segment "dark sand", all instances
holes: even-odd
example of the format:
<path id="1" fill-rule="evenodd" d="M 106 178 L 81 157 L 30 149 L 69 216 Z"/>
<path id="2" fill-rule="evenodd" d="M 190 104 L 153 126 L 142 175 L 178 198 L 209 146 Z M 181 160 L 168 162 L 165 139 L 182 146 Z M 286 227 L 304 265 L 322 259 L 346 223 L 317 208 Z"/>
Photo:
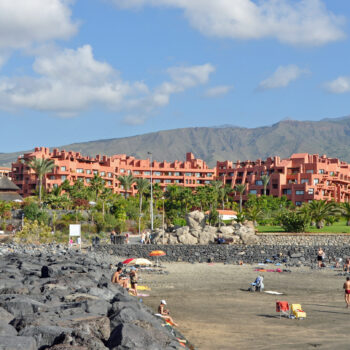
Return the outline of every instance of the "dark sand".
<path id="1" fill-rule="evenodd" d="M 179 329 L 199 350 L 231 349 L 350 349 L 350 309 L 345 308 L 343 285 L 345 277 L 335 275 L 339 272 L 327 268 L 321 271 L 304 268 L 292 269 L 292 273 L 280 273 L 264 272 L 265 289 L 286 293 L 282 296 L 276 296 L 263 293 L 252 293 L 245 291 L 257 275 L 253 266 L 235 266 L 216 263 L 212 265 L 202 264 L 173 263 L 164 265 L 169 275 L 140 274 L 143 285 L 151 286 L 150 297 L 143 298 L 143 302 L 156 310 L 160 299 L 166 299 L 172 316 L 180 324 Z M 300 303 L 307 314 L 307 318 L 303 320 L 280 318 L 275 310 L 275 300 L 285 300 L 290 303 Z"/>

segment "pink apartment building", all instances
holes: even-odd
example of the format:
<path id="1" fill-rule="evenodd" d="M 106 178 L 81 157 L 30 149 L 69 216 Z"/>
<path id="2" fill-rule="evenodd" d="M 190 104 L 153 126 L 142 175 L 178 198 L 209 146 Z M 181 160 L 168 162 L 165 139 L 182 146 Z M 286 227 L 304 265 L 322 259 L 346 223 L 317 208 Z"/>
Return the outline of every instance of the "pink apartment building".
<path id="1" fill-rule="evenodd" d="M 40 147 L 36 148 L 34 152 L 25 154 L 18 158 L 17 162 L 12 164 L 12 174 L 13 180 L 20 189 L 20 195 L 27 196 L 32 194 L 36 187 L 37 181 L 34 171 L 30 169 L 26 163 L 27 160 L 34 157 L 50 159 L 54 160 L 56 166 L 51 173 L 47 174 L 43 182 L 46 189 L 50 191 L 54 187 L 58 186 L 67 180 L 72 184 L 78 179 L 82 180 L 87 186 L 96 173 L 105 180 L 106 187 L 110 188 L 115 192 L 124 192 L 118 180 L 119 176 L 131 174 L 135 177 L 151 178 L 151 169 L 152 175 L 153 183 L 158 183 L 163 189 L 170 184 L 175 184 L 195 189 L 196 187 L 208 184 L 215 179 L 215 168 L 210 169 L 202 159 L 196 159 L 192 153 L 186 153 L 186 161 L 162 162 L 153 161 L 151 166 L 150 159 L 138 159 L 124 154 L 114 155 L 110 157 L 97 155 L 96 157 L 83 156 L 78 152 L 76 152 L 54 149 L 50 152 L 49 148 Z M 137 191 L 134 185 L 129 192 L 133 196 Z"/>
<path id="2" fill-rule="evenodd" d="M 313 200 L 333 200 L 339 202 L 346 202 L 350 201 L 350 165 L 335 158 L 327 158 L 326 156 L 312 155 L 305 153 L 299 154 L 293 154 L 290 158 L 281 160 L 280 157 L 268 158 L 264 160 L 249 161 L 232 163 L 231 161 L 217 162 L 217 175 L 219 179 L 233 187 L 237 184 L 246 184 L 246 190 L 243 198 L 246 200 L 249 194 L 259 195 L 263 194 L 263 184 L 261 178 L 265 173 L 271 177 L 267 189 L 267 194 L 277 197 L 284 195 L 296 205 Z M 233 199 L 240 200 L 237 194 Z"/>

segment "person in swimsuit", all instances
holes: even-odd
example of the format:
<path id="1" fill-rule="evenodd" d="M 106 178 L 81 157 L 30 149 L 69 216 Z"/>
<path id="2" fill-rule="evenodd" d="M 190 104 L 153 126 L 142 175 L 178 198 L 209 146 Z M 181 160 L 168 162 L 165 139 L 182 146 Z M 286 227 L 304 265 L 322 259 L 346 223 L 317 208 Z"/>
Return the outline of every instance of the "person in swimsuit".
<path id="1" fill-rule="evenodd" d="M 346 307 L 348 308 L 350 304 L 350 277 L 348 277 L 347 276 L 346 281 L 343 286 L 343 287 L 345 291 L 345 297 Z"/>
<path id="2" fill-rule="evenodd" d="M 128 286 L 128 278 L 123 277 L 121 276 L 122 272 L 122 268 L 120 267 L 118 267 L 117 270 L 112 276 L 111 282 L 114 283 L 118 284 L 124 288 L 127 288 Z"/>
<path id="3" fill-rule="evenodd" d="M 170 322 L 175 326 L 177 326 L 179 325 L 175 323 L 173 319 L 170 315 L 170 314 L 169 310 L 165 309 L 166 302 L 165 300 L 161 300 L 161 302 L 158 308 L 158 312 L 161 316 L 161 317 Z"/>
<path id="4" fill-rule="evenodd" d="M 129 289 L 129 293 L 133 295 L 137 296 L 137 272 L 136 274 L 137 269 L 134 267 L 132 267 L 130 273 L 130 282 L 131 288 Z"/>
<path id="5" fill-rule="evenodd" d="M 346 260 L 344 266 L 344 271 L 346 272 L 350 272 L 350 258 L 346 258 Z"/>
<path id="6" fill-rule="evenodd" d="M 321 268 L 322 266 L 322 265 L 324 258 L 325 255 L 323 249 L 320 247 L 318 251 L 317 256 L 318 267 Z"/>

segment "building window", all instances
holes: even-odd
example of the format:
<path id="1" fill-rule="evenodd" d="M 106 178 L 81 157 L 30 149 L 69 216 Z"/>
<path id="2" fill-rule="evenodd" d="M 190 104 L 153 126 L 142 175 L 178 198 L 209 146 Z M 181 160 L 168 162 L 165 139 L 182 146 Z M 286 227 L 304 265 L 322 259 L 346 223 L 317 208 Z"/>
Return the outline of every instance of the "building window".
<path id="1" fill-rule="evenodd" d="M 309 188 L 308 190 L 308 194 L 312 194 L 310 195 L 314 194 L 314 189 L 313 188 Z"/>
<path id="2" fill-rule="evenodd" d="M 197 177 L 201 177 L 201 174 L 199 173 L 195 173 L 196 178 Z"/>
<path id="3" fill-rule="evenodd" d="M 79 168 L 75 170 L 77 171 L 75 172 L 80 173 L 84 173 L 84 170 L 80 168 Z"/>
<path id="4" fill-rule="evenodd" d="M 89 169 L 87 169 L 86 172 L 86 174 L 91 174 L 93 172 Z"/>
<path id="5" fill-rule="evenodd" d="M 295 193 L 297 195 L 304 195 L 304 191 L 302 190 L 296 190 Z"/>
<path id="6" fill-rule="evenodd" d="M 296 201 L 295 204 L 297 206 L 301 206 L 302 204 L 302 202 L 298 201 Z"/>
<path id="7" fill-rule="evenodd" d="M 180 180 L 174 180 L 174 183 L 180 183 Z"/>
<path id="8" fill-rule="evenodd" d="M 319 174 L 324 174 L 324 169 L 319 169 Z"/>
<path id="9" fill-rule="evenodd" d="M 93 174 L 96 175 L 98 175 L 98 170 L 93 170 Z"/>
<path id="10" fill-rule="evenodd" d="M 252 170 L 251 172 L 250 170 L 248 173 L 247 171 L 247 176 L 249 176 L 253 174 Z M 231 173 L 232 175 L 233 177 L 233 173 Z"/>
<path id="11" fill-rule="evenodd" d="M 334 171 L 331 171 L 329 174 L 332 176 L 334 176 L 335 172 L 334 174 Z"/>
<path id="12" fill-rule="evenodd" d="M 187 172 L 186 171 L 185 176 L 191 177 L 189 176 L 192 176 L 192 173 Z"/>
<path id="13" fill-rule="evenodd" d="M 125 171 L 125 169 L 120 169 L 120 173 L 124 173 Z"/>
<path id="14" fill-rule="evenodd" d="M 108 186 L 112 186 L 112 181 L 108 180 L 107 183 Z"/>
<path id="15" fill-rule="evenodd" d="M 66 171 L 66 166 L 61 166 L 60 170 L 62 171 Z"/>
<path id="16" fill-rule="evenodd" d="M 172 172 L 168 172 L 168 176 L 172 176 L 173 175 Z"/>
<path id="17" fill-rule="evenodd" d="M 150 175 L 151 174 L 150 171 L 144 171 L 144 175 Z"/>
<path id="18" fill-rule="evenodd" d="M 174 172 L 174 176 L 181 176 L 180 173 L 181 172 Z"/>
<path id="19" fill-rule="evenodd" d="M 57 188 L 58 186 L 58 184 L 53 184 L 53 188 Z"/>
<path id="20" fill-rule="evenodd" d="M 315 172 L 312 170 L 306 170 L 306 173 L 310 173 L 313 174 Z"/>
<path id="21" fill-rule="evenodd" d="M 232 172 L 228 174 L 231 178 L 232 177 L 234 176 L 234 173 Z"/>
<path id="22" fill-rule="evenodd" d="M 291 189 L 283 189 L 283 191 L 282 191 L 284 195 L 290 195 L 292 193 Z"/>
<path id="23" fill-rule="evenodd" d="M 262 180 L 256 180 L 255 183 L 255 185 L 259 185 L 259 186 L 263 185 L 263 184 Z"/>
<path id="24" fill-rule="evenodd" d="M 308 179 L 307 179 L 301 179 L 301 184 L 307 183 L 308 185 L 309 181 Z"/>
<path id="25" fill-rule="evenodd" d="M 55 180 L 55 176 L 50 176 L 50 180 Z"/>
<path id="26" fill-rule="evenodd" d="M 314 185 L 317 185 L 319 183 L 319 179 L 317 178 L 316 177 L 313 181 Z"/>
<path id="27" fill-rule="evenodd" d="M 108 172 L 108 177 L 111 178 L 113 177 L 113 174 L 110 172 Z"/>
<path id="28" fill-rule="evenodd" d="M 157 179 L 153 182 L 158 183 L 162 182 L 161 181 L 160 179 Z"/>
<path id="29" fill-rule="evenodd" d="M 207 173 L 207 177 L 212 177 L 213 175 L 213 173 Z"/>
<path id="30" fill-rule="evenodd" d="M 210 181 L 206 180 L 203 182 L 206 184 L 210 184 Z"/>
<path id="31" fill-rule="evenodd" d="M 62 174 L 61 179 L 63 181 L 67 179 L 67 176 L 63 175 Z"/>
<path id="32" fill-rule="evenodd" d="M 202 182 L 200 180 L 196 180 L 196 183 L 199 184 Z"/>
<path id="33" fill-rule="evenodd" d="M 87 182 L 85 183 L 90 183 L 91 179 L 89 178 L 88 177 L 85 181 Z"/>
<path id="34" fill-rule="evenodd" d="M 139 175 L 140 173 L 140 171 L 134 171 L 133 174 L 135 175 Z"/>
<path id="35" fill-rule="evenodd" d="M 156 176 L 160 176 L 163 174 L 161 172 L 157 171 L 155 171 L 154 174 Z"/>
<path id="36" fill-rule="evenodd" d="M 237 176 L 242 177 L 243 177 L 243 172 L 238 172 Z"/>
<path id="37" fill-rule="evenodd" d="M 274 189 L 278 189 L 278 184 L 272 184 L 272 188 Z"/>
<path id="38" fill-rule="evenodd" d="M 100 176 L 104 177 L 105 176 L 105 172 L 103 170 L 100 174 Z"/>
<path id="39" fill-rule="evenodd" d="M 250 190 L 249 193 L 252 194 L 257 194 L 257 190 Z"/>
<path id="40" fill-rule="evenodd" d="M 164 180 L 164 183 L 171 183 L 172 181 L 168 179 Z"/>

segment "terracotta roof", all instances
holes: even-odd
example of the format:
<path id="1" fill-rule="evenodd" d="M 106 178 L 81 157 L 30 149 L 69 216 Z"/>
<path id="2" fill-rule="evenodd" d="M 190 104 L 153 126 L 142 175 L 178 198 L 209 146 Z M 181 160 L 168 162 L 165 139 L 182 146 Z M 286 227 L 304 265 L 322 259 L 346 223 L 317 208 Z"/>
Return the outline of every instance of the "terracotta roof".
<path id="1" fill-rule="evenodd" d="M 21 189 L 16 185 L 6 176 L 2 176 L 1 178 L 0 176 L 0 191 L 17 191 Z"/>

